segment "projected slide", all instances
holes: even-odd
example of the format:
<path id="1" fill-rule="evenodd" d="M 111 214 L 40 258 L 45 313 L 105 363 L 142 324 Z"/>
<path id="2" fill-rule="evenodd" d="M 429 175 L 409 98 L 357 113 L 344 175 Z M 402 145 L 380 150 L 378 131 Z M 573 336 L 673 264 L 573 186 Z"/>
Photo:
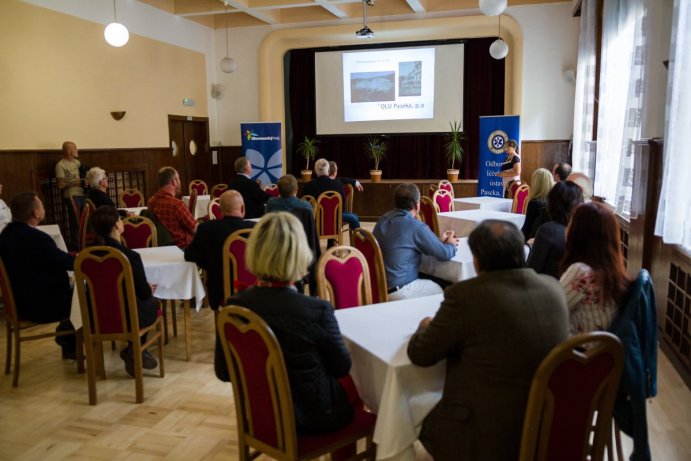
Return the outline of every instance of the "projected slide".
<path id="1" fill-rule="evenodd" d="M 417 119 L 431 119 L 434 115 L 434 82 L 435 48 L 418 48 L 416 49 L 398 49 L 361 52 L 348 52 L 343 54 L 343 86 L 344 118 L 346 122 Z"/>

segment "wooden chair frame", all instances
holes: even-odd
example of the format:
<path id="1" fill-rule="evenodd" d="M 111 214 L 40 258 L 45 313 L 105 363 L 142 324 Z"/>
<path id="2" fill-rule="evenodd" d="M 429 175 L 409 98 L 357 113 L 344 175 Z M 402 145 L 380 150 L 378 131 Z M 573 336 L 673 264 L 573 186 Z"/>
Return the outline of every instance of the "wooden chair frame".
<path id="1" fill-rule="evenodd" d="M 372 233 L 363 228 L 358 228 L 353 231 L 353 246 L 359 250 L 367 260 L 363 247 L 370 247 L 373 259 L 372 264 L 367 263 L 370 274 L 371 282 L 371 292 L 374 303 L 388 302 L 386 275 L 381 249 L 376 239 Z M 375 301 L 375 290 L 377 299 Z"/>
<path id="2" fill-rule="evenodd" d="M 221 183 L 213 186 L 210 192 L 210 198 L 218 198 L 228 189 L 228 185 L 223 183 Z"/>
<path id="3" fill-rule="evenodd" d="M 157 233 L 155 224 L 150 219 L 143 216 L 128 216 L 122 219 L 123 225 L 125 229 L 121 237 L 123 245 L 129 248 L 142 248 L 157 247 Z M 146 245 L 142 247 L 138 246 L 128 246 L 126 232 L 128 226 L 133 228 L 144 227 L 148 227 L 150 230 L 150 234 L 147 240 Z"/>
<path id="4" fill-rule="evenodd" d="M 90 220 L 91 216 L 96 209 L 94 203 L 89 199 L 85 199 L 84 206 L 82 209 L 79 224 L 79 250 L 83 249 L 93 242 L 94 236 L 93 229 L 90 229 Z"/>
<path id="5" fill-rule="evenodd" d="M 189 195 L 192 195 L 192 191 L 196 189 L 197 195 L 208 195 L 209 191 L 208 187 L 205 181 L 198 179 L 193 179 L 188 185 L 188 189 Z"/>
<path id="6" fill-rule="evenodd" d="M 439 204 L 439 200 L 443 200 L 447 195 L 449 198 L 449 209 L 444 211 L 450 211 L 448 212 L 454 211 L 454 198 L 452 193 L 445 189 L 438 189 L 433 195 L 432 199 L 436 206 L 438 212 L 441 212 L 441 207 Z"/>
<path id="7" fill-rule="evenodd" d="M 251 229 L 242 229 L 232 233 L 232 234 L 227 237 L 223 245 L 223 270 L 224 292 L 224 302 L 235 293 L 235 283 L 238 278 L 238 274 L 240 266 L 240 262 L 235 254 L 231 250 L 232 243 L 238 240 L 244 240 L 246 243 L 251 233 Z M 245 268 L 245 262 L 243 259 L 242 263 L 242 267 Z"/>
<path id="8" fill-rule="evenodd" d="M 134 208 L 127 203 L 125 197 L 138 196 L 138 201 L 135 207 L 143 207 L 145 202 L 143 193 L 137 189 L 133 188 L 124 189 L 120 194 L 119 201 L 120 207 L 125 208 Z"/>
<path id="9" fill-rule="evenodd" d="M 315 221 L 316 219 L 317 202 L 316 200 L 313 196 L 309 195 L 305 195 L 300 199 L 309 202 L 312 206 L 313 211 L 315 215 Z"/>
<path id="10" fill-rule="evenodd" d="M 618 338 L 611 333 L 603 332 L 592 332 L 568 339 L 555 347 L 540 364 L 532 381 L 525 416 L 519 457 L 519 461 L 546 461 L 554 458 L 555 454 L 550 450 L 551 432 L 555 424 L 561 420 L 567 420 L 572 424 L 581 424 L 567 433 L 573 435 L 572 443 L 581 445 L 581 452 L 575 453 L 571 451 L 561 453 L 559 459 L 567 461 L 588 459 L 594 461 L 602 461 L 605 449 L 611 433 L 613 407 L 624 363 L 624 349 Z M 565 414 L 557 410 L 558 401 L 552 390 L 551 384 L 558 372 L 569 367 L 596 365 L 608 357 L 611 363 L 593 392 L 589 404 L 584 402 L 580 407 L 588 412 L 581 418 L 577 415 Z M 584 368 L 580 376 L 585 382 L 589 377 L 592 370 Z M 555 434 L 563 437 L 566 431 L 560 426 L 563 430 L 555 429 Z M 573 376 L 577 374 L 571 370 L 571 383 L 576 387 L 580 387 L 580 383 L 573 383 Z M 557 449 L 564 447 L 560 444 Z"/>
<path id="11" fill-rule="evenodd" d="M 343 245 L 343 228 L 342 213 L 343 207 L 341 195 L 335 191 L 327 191 L 320 194 L 317 200 L 315 211 L 315 216 L 317 227 L 317 232 L 320 240 L 325 239 L 332 239 L 337 241 L 339 246 Z M 333 212 L 334 216 L 329 219 L 333 219 L 332 223 L 335 233 L 326 234 L 324 229 L 329 217 L 326 213 L 323 201 L 332 200 L 337 198 L 337 204 Z"/>
<path id="12" fill-rule="evenodd" d="M 220 211 L 220 198 L 214 198 L 209 202 L 208 211 L 208 216 L 209 220 L 212 220 L 219 219 L 216 215 L 213 210 L 217 207 L 222 218 L 222 214 Z"/>
<path id="13" fill-rule="evenodd" d="M 433 202 L 431 198 L 426 196 L 422 196 L 420 200 L 421 205 L 420 208 L 419 216 L 422 221 L 427 224 L 435 235 L 439 235 L 439 228 L 437 215 L 438 211 L 439 213 L 437 205 Z"/>
<path id="14" fill-rule="evenodd" d="M 96 369 L 98 368 L 101 378 L 105 379 L 101 341 L 128 341 L 132 344 L 134 364 L 136 397 L 136 403 L 142 403 L 144 399 L 142 359 L 142 352 L 154 343 L 158 344 L 159 371 L 160 377 L 164 377 L 163 333 L 162 317 L 158 316 L 155 322 L 148 327 L 140 328 L 132 270 L 129 261 L 125 255 L 117 249 L 106 246 L 92 246 L 81 251 L 75 261 L 75 285 L 78 292 L 83 325 L 86 354 L 89 397 L 89 405 L 97 404 L 96 379 Z M 117 301 L 120 311 L 121 324 L 117 332 L 104 333 L 100 332 L 99 310 L 94 308 L 97 302 L 95 290 L 95 279 L 84 272 L 83 267 L 87 262 L 102 263 L 108 260 L 115 260 L 121 269 L 116 280 L 112 280 L 118 287 L 119 297 Z M 142 345 L 139 338 L 149 332 L 148 340 Z"/>
<path id="15" fill-rule="evenodd" d="M 318 262 L 316 270 L 317 278 L 317 296 L 332 303 L 337 310 L 342 307 L 337 305 L 334 286 L 332 282 L 326 277 L 325 270 L 329 262 L 334 261 L 344 265 L 348 260 L 355 258 L 362 267 L 362 273 L 357 283 L 359 287 L 357 306 L 372 304 L 371 286 L 369 280 L 370 275 L 368 267 L 367 261 L 362 253 L 354 247 L 346 246 L 336 246 L 328 249 L 323 253 Z"/>
<path id="16" fill-rule="evenodd" d="M 17 387 L 19 380 L 20 361 L 21 353 L 21 343 L 25 341 L 76 334 L 77 340 L 77 368 L 78 372 L 83 372 L 83 348 L 81 344 L 81 335 L 73 329 L 71 330 L 43 332 L 32 334 L 35 329 L 57 323 L 53 322 L 46 324 L 40 324 L 21 320 L 19 317 L 10 280 L 2 259 L 0 259 L 0 289 L 5 307 L 6 313 L 6 328 L 7 344 L 6 353 L 5 374 L 8 375 L 12 366 L 12 354 L 14 345 L 14 365 L 12 383 L 12 387 Z"/>
<path id="17" fill-rule="evenodd" d="M 345 211 L 351 213 L 353 212 L 353 207 L 355 188 L 350 184 L 344 184 L 345 196 Z"/>
<path id="18" fill-rule="evenodd" d="M 341 439 L 317 448 L 307 453 L 299 453 L 300 442 L 295 425 L 294 409 L 286 365 L 279 343 L 269 326 L 255 313 L 246 308 L 230 305 L 218 311 L 216 325 L 223 349 L 231 380 L 235 405 L 240 461 L 247 461 L 256 458 L 263 453 L 279 461 L 292 461 L 313 459 L 346 446 L 353 445 L 360 439 L 366 439 L 366 450 L 350 458 L 351 461 L 366 459 L 374 461 L 376 452 L 373 440 L 373 425 L 361 429 Z M 275 425 L 277 444 L 273 446 L 255 436 L 255 428 L 252 414 L 250 394 L 253 389 L 244 372 L 243 355 L 232 342 L 227 339 L 227 327 L 234 329 L 242 334 L 257 334 L 266 347 L 267 353 L 265 363 L 256 365 L 264 368 L 271 398 L 272 416 Z"/>
<path id="19" fill-rule="evenodd" d="M 530 186 L 527 184 L 521 184 L 516 190 L 513 196 L 512 208 L 511 211 L 513 213 L 526 214 L 527 208 L 528 198 L 530 194 Z"/>
<path id="20" fill-rule="evenodd" d="M 440 180 L 437 186 L 437 190 L 445 190 L 449 192 L 453 200 L 454 196 L 455 196 L 453 187 L 452 183 L 447 180 L 443 179 L 441 180 Z"/>

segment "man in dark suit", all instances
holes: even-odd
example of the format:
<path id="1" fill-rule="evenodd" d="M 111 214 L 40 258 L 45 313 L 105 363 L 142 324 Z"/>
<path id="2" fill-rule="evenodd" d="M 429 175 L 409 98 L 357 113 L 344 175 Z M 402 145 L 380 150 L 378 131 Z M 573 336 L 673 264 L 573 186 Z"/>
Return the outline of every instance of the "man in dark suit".
<path id="1" fill-rule="evenodd" d="M 23 320 L 39 323 L 47 323 L 60 322 L 57 331 L 73 329 L 69 319 L 71 307 L 72 292 L 67 271 L 73 270 L 74 258 L 59 249 L 51 236 L 35 228 L 45 217 L 45 210 L 43 204 L 35 192 L 24 192 L 13 197 L 10 205 L 13 221 L 7 225 L 0 235 L 0 256 L 5 265 L 13 290 L 19 318 Z M 73 335 L 57 337 L 56 341 L 63 347 L 63 358 L 75 358 L 75 339 Z"/>
<path id="2" fill-rule="evenodd" d="M 338 180 L 329 178 L 329 161 L 321 157 L 315 163 L 315 171 L 318 177 L 305 184 L 303 191 L 303 195 L 310 195 L 317 199 L 322 192 L 333 191 L 338 192 L 341 196 L 343 207 L 342 209 L 345 210 L 345 200 L 346 200 L 344 187 L 342 182 Z M 354 213 L 350 213 L 343 211 L 342 214 L 343 221 L 347 222 L 352 230 L 360 227 L 360 223 L 358 215 Z"/>
<path id="3" fill-rule="evenodd" d="M 223 264 L 222 247 L 227 237 L 237 230 L 251 228 L 255 225 L 254 221 L 244 221 L 245 209 L 242 195 L 237 190 L 228 190 L 221 195 L 220 202 L 223 219 L 219 220 L 210 220 L 199 225 L 194 238 L 191 243 L 185 250 L 185 260 L 194 262 L 200 267 L 207 271 L 207 285 L 210 307 L 215 309 L 224 304 L 223 293 Z"/>
<path id="4" fill-rule="evenodd" d="M 517 459 L 528 393 L 533 376 L 538 366 L 551 349 L 568 337 L 568 315 L 565 294 L 556 280 L 525 267 L 522 234 L 512 223 L 487 219 L 470 234 L 469 243 L 478 276 L 451 286 L 444 293 L 445 298 L 435 317 L 423 319 L 408 345 L 408 354 L 412 362 L 421 366 L 430 366 L 446 358 L 446 375 L 442 399 L 424 420 L 420 440 L 436 461 L 464 459 L 470 461 Z"/>
<path id="5" fill-rule="evenodd" d="M 251 163 L 248 158 L 243 156 L 238 158 L 234 164 L 237 175 L 229 181 L 228 188 L 240 192 L 244 201 L 246 209 L 245 217 L 248 219 L 263 217 L 265 204 L 271 196 L 261 189 L 260 185 L 253 179 L 250 176 L 252 169 Z"/>

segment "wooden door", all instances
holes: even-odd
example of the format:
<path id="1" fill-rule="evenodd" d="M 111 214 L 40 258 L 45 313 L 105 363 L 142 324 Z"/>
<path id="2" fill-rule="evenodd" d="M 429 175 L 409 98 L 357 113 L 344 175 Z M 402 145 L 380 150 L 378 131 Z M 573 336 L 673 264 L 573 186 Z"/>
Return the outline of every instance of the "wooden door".
<path id="1" fill-rule="evenodd" d="M 177 165 L 173 165 L 178 169 L 181 178 L 183 195 L 187 195 L 189 182 L 194 179 L 202 179 L 211 187 L 220 181 L 220 173 L 218 164 L 213 164 L 208 139 L 208 118 L 202 117 L 188 117 L 169 115 L 169 134 L 171 146 L 174 141 L 178 149 L 175 157 Z"/>

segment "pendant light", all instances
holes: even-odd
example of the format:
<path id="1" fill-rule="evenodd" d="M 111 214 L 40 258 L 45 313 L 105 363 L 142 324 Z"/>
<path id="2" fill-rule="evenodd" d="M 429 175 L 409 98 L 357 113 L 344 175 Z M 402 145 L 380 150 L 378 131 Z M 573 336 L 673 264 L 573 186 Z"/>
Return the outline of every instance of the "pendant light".
<path id="1" fill-rule="evenodd" d="M 361 29 L 357 30 L 355 34 L 357 38 L 373 38 L 374 32 L 368 27 L 367 22 L 367 5 L 373 5 L 375 1 L 371 0 L 362 0 L 363 8 L 363 26 Z"/>
<path id="2" fill-rule="evenodd" d="M 226 51 L 225 57 L 220 61 L 219 66 L 222 72 L 230 74 L 234 72 L 237 66 L 234 59 L 228 56 L 228 32 L 227 9 L 228 5 L 227 2 L 224 2 L 225 8 L 224 16 L 225 22 Z"/>
<path id="3" fill-rule="evenodd" d="M 113 0 L 114 21 L 107 25 L 104 31 L 104 38 L 108 44 L 114 47 L 122 47 L 128 42 L 129 38 L 129 33 L 126 27 L 122 24 L 117 22 L 116 7 L 115 0 Z"/>
<path id="4" fill-rule="evenodd" d="M 491 16 L 496 16 L 501 14 L 506 9 L 507 5 L 507 0 L 479 0 L 479 7 L 481 11 L 484 15 Z"/>
<path id="5" fill-rule="evenodd" d="M 508 45 L 501 37 L 501 15 L 498 15 L 499 26 L 498 29 L 498 38 L 490 45 L 489 52 L 492 58 L 499 60 L 503 59 L 507 56 L 509 49 Z"/>

